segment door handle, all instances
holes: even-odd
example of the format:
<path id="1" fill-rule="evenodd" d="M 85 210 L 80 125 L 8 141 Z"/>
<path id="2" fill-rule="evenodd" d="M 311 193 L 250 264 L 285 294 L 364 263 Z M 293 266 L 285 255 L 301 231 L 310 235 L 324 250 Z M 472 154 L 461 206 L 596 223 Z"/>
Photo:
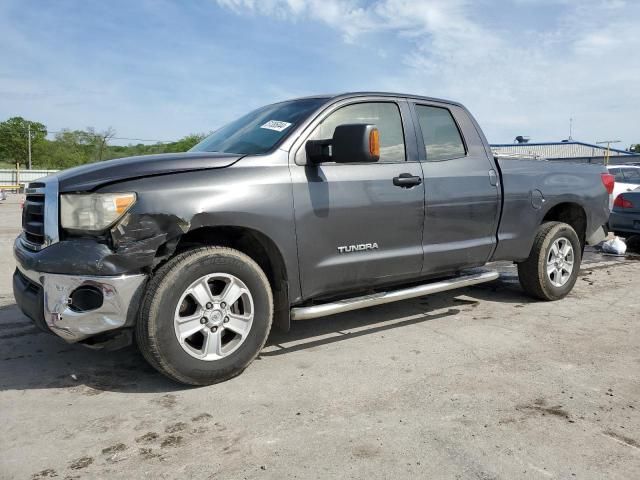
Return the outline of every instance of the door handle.
<path id="1" fill-rule="evenodd" d="M 415 176 L 409 173 L 403 173 L 398 176 L 393 178 L 393 185 L 398 186 L 404 188 L 410 188 L 421 184 L 422 180 L 419 176 Z"/>
<path id="2" fill-rule="evenodd" d="M 498 176 L 495 170 L 492 169 L 488 172 L 490 183 L 493 186 L 497 186 L 498 184 Z"/>

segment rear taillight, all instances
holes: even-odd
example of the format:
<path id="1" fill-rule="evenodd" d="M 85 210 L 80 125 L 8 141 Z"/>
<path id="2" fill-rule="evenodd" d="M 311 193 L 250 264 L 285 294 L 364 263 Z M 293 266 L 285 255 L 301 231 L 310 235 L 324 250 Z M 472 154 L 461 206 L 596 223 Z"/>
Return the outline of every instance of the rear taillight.
<path id="1" fill-rule="evenodd" d="M 606 190 L 607 190 L 608 194 L 612 194 L 614 189 L 615 183 L 615 179 L 614 175 L 607 173 L 601 173 L 601 177 L 603 185 L 604 185 Z"/>
<path id="2" fill-rule="evenodd" d="M 626 198 L 621 195 L 618 195 L 615 200 L 614 202 L 614 206 L 617 207 L 625 209 L 626 208 L 633 208 L 634 206 L 632 202 Z"/>

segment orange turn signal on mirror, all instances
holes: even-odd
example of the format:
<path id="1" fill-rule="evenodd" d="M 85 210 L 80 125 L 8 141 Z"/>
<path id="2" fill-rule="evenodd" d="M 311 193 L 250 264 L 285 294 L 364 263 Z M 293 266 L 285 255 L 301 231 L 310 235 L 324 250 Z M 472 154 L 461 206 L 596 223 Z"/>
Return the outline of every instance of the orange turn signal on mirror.
<path id="1" fill-rule="evenodd" d="M 370 132 L 369 139 L 369 149 L 371 156 L 378 160 L 380 155 L 380 150 L 379 131 L 377 128 L 373 128 Z"/>

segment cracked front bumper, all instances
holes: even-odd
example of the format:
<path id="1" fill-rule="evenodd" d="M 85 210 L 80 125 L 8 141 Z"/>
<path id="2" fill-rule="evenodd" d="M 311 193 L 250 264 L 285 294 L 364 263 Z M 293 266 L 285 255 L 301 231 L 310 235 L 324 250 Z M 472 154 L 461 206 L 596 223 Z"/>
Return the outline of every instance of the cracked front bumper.
<path id="1" fill-rule="evenodd" d="M 41 328 L 52 332 L 69 342 L 78 342 L 102 333 L 133 325 L 139 306 L 139 301 L 147 276 L 143 274 L 112 276 L 80 276 L 45 273 L 28 270 L 19 265 L 14 273 L 13 284 L 14 296 L 20 309 Z M 102 294 L 102 303 L 99 307 L 82 311 L 73 305 L 71 299 L 73 292 L 82 287 L 89 287 Z"/>

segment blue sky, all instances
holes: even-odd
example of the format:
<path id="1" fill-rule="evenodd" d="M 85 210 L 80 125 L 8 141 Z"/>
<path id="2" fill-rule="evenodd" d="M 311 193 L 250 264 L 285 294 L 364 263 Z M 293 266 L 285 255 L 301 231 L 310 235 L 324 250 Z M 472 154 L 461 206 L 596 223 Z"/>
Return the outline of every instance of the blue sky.
<path id="1" fill-rule="evenodd" d="M 530 135 L 533 141 L 556 141 L 568 137 L 569 116 L 574 118 L 574 138 L 584 141 L 620 139 L 622 148 L 640 142 L 640 27 L 640 1 L 605 0 L 413 0 L 301 0 L 87 1 L 1 0 L 0 9 L 0 120 L 17 115 L 45 123 L 50 130 L 113 127 L 119 137 L 172 140 L 193 132 L 208 132 L 256 106 L 295 96 L 356 90 L 389 90 L 449 98 L 463 102 L 477 118 L 492 143 L 509 142 L 517 135 Z"/>

